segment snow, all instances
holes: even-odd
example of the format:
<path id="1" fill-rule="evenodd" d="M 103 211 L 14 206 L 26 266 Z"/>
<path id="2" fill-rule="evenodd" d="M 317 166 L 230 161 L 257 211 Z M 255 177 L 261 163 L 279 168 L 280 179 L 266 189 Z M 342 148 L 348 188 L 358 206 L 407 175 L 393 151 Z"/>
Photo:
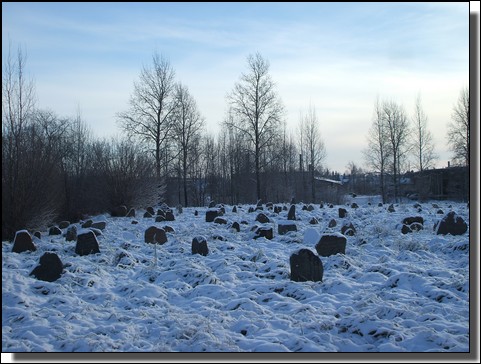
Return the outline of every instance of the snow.
<path id="1" fill-rule="evenodd" d="M 470 352 L 469 319 L 469 231 L 459 236 L 435 235 L 433 225 L 442 218 L 429 203 L 423 203 L 421 213 L 410 203 L 395 206 L 397 212 L 389 213 L 386 206 L 369 205 L 356 198 L 359 208 L 346 207 L 357 234 L 347 237 L 346 253 L 321 258 L 324 268 L 323 282 L 290 282 L 289 256 L 303 247 L 315 252 L 315 244 L 323 233 L 338 234 L 343 220 L 338 218 L 338 208 L 318 207 L 311 212 L 297 208 L 297 230 L 279 236 L 274 228 L 274 239 L 254 239 L 251 230 L 258 212 L 247 213 L 249 206 L 240 206 L 234 214 L 231 206 L 226 206 L 224 218 L 231 222 L 246 220 L 239 233 L 225 225 L 204 222 L 207 208 L 184 208 L 182 214 L 176 213 L 175 221 L 155 223 L 153 218 L 143 218 L 144 210 L 137 210 L 137 218 L 101 216 L 91 217 L 95 221 L 106 221 L 107 226 L 98 239 L 101 253 L 79 257 L 75 252 L 75 242 L 67 242 L 63 236 L 50 236 L 43 231 L 35 252 L 12 253 L 13 242 L 2 241 L 2 352 L 360 352 Z M 54 282 L 41 281 L 29 275 L 46 251 L 58 253 L 65 269 L 60 279 Z M 162 245 L 144 243 L 144 231 L 152 225 L 162 227 L 167 224 L 174 228 L 175 233 L 167 233 L 168 241 Z M 424 230 L 403 235 L 399 227 L 402 219 L 411 216 L 423 216 Z M 435 201 L 446 213 L 452 210 L 469 223 L 469 211 L 466 204 L 443 201 Z M 207 257 L 191 253 L 192 238 L 205 236 L 209 250 Z M 287 219 L 287 210 L 277 214 L 264 209 L 271 222 L 261 226 L 273 227 Z M 326 228 L 332 217 L 339 222 L 336 228 Z M 314 216 L 320 221 L 319 225 L 309 225 L 309 219 Z M 226 240 L 212 239 L 217 235 Z"/>

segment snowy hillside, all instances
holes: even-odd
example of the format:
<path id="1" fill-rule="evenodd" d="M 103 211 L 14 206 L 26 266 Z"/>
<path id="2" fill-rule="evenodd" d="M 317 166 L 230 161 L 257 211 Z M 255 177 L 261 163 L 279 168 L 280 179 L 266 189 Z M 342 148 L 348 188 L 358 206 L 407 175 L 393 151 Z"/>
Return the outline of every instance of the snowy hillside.
<path id="1" fill-rule="evenodd" d="M 381 206 L 358 199 L 359 207 L 315 205 L 313 211 L 302 210 L 303 204 L 296 204 L 296 230 L 280 236 L 277 227 L 286 222 L 288 212 L 285 208 L 277 214 L 263 206 L 263 210 L 248 213 L 249 206 L 225 206 L 225 225 L 206 221 L 206 208 L 184 208 L 180 215 L 174 208 L 175 221 L 155 222 L 155 218 L 143 218 L 145 210 L 138 210 L 135 217 L 94 216 L 92 221 L 106 221 L 106 227 L 98 238 L 100 253 L 81 256 L 75 253 L 75 241 L 68 241 L 61 235 L 48 236 L 48 231 L 41 232 L 43 238 L 33 240 L 38 250 L 19 253 L 12 252 L 12 242 L 2 242 L 2 352 L 106 352 L 165 352 L 238 351 L 282 352 L 373 352 L 384 351 L 425 352 L 432 351 L 469 352 L 469 230 L 462 235 L 436 235 L 432 226 L 450 211 L 454 211 L 469 224 L 469 211 L 466 204 L 449 202 L 423 203 L 419 209 L 412 203 L 394 206 L 395 212 L 388 212 L 388 205 Z M 347 235 L 346 253 L 321 258 L 324 270 L 322 282 L 295 282 L 290 280 L 290 255 L 304 247 L 317 254 L 315 246 L 319 236 L 329 232 L 339 233 L 345 223 L 352 223 L 356 231 L 353 236 Z M 61 277 L 52 283 L 29 276 L 45 252 L 56 252 L 64 265 Z M 144 243 L 144 232 L 151 226 L 163 227 L 167 225 L 173 228 L 163 245 Z M 422 216 L 424 229 L 405 234 L 401 232 L 403 218 Z M 197 236 L 207 239 L 208 255 L 192 254 L 192 239 Z M 273 228 L 273 239 L 255 238 L 254 225 Z M 262 211 L 271 221 L 263 223 L 254 220 Z M 347 217 L 339 218 L 338 207 L 347 209 Z M 239 222 L 239 232 L 229 226 L 234 222 Z M 312 217 L 318 219 L 318 224 L 310 224 Z"/>

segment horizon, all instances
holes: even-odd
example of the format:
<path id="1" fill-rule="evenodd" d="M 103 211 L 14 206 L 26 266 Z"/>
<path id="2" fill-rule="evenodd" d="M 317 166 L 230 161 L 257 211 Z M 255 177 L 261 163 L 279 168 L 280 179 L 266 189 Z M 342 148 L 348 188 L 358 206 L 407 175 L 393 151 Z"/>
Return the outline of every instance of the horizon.
<path id="1" fill-rule="evenodd" d="M 2 53 L 7 54 L 10 41 L 13 47 L 21 46 L 27 53 L 27 72 L 35 81 L 38 108 L 51 109 L 60 116 L 74 116 L 78 108 L 96 137 L 110 137 L 121 133 L 114 114 L 127 110 L 128 102 L 143 65 L 150 65 L 152 54 L 157 51 L 169 59 L 176 74 L 176 80 L 188 87 L 206 121 L 205 133 L 216 134 L 227 110 L 226 97 L 247 67 L 247 55 L 258 52 L 270 62 L 270 75 L 276 84 L 278 93 L 286 108 L 286 121 L 290 132 L 295 133 L 300 112 L 306 112 L 310 102 L 315 107 L 327 153 L 323 166 L 343 174 L 350 160 L 366 169 L 361 152 L 365 147 L 376 98 L 391 100 L 403 105 L 408 116 L 412 115 L 416 97 L 420 95 L 439 158 L 435 168 L 447 167 L 452 155 L 447 146 L 447 125 L 461 89 L 469 86 L 469 3 L 140 3 L 2 3 Z"/>

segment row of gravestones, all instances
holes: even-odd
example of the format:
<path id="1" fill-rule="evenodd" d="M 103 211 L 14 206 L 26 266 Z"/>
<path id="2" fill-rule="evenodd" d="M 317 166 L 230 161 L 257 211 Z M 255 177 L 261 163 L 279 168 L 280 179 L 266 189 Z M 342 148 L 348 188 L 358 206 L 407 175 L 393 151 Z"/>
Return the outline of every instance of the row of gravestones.
<path id="1" fill-rule="evenodd" d="M 462 217 L 458 215 L 453 211 L 452 211 L 447 214 L 439 221 L 435 223 L 433 229 L 437 235 L 460 235 L 464 234 L 467 230 L 468 226 Z M 401 232 L 404 234 L 410 233 L 414 231 L 418 231 L 423 230 L 424 226 L 424 221 L 423 217 L 419 216 L 413 217 L 407 217 L 402 221 L 402 225 Z"/>

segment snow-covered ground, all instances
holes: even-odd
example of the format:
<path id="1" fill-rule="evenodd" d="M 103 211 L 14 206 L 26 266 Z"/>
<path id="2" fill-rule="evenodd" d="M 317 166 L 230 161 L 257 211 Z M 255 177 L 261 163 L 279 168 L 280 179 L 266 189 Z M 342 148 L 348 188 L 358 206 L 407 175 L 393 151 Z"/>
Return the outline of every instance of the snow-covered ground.
<path id="1" fill-rule="evenodd" d="M 380 208 L 375 201 L 357 198 L 359 208 L 355 209 L 344 205 L 349 215 L 341 220 L 336 207 L 314 205 L 314 211 L 301 210 L 302 204 L 296 204 L 297 230 L 284 235 L 277 234 L 277 225 L 286 220 L 288 211 L 284 210 L 277 214 L 263 209 L 272 222 L 261 224 L 255 221 L 258 211 L 247 213 L 249 206 L 243 205 L 232 213 L 232 206 L 225 205 L 227 225 L 205 222 L 206 208 L 184 208 L 182 215 L 174 211 L 176 221 L 157 223 L 151 218 L 143 218 L 144 210 L 137 210 L 137 218 L 94 216 L 93 221 L 106 221 L 107 226 L 99 238 L 100 254 L 81 256 L 75 255 L 75 242 L 67 242 L 63 236 L 50 236 L 44 230 L 41 241 L 35 238 L 36 252 L 12 253 L 12 242 L 2 241 L 2 352 L 171 352 L 200 352 L 204 351 L 241 352 L 379 352 L 401 351 L 406 352 L 466 352 L 470 350 L 469 321 L 469 231 L 460 236 L 434 235 L 433 225 L 443 217 L 431 203 L 423 203 L 421 212 L 410 203 L 395 206 L 395 212 L 387 212 L 387 204 Z M 346 253 L 321 258 L 324 268 L 323 282 L 294 282 L 290 280 L 289 256 L 303 247 L 316 253 L 313 229 L 319 233 L 339 232 L 344 222 L 352 222 L 357 231 L 356 235 L 347 237 Z M 46 251 L 57 253 L 64 264 L 63 275 L 55 282 L 46 282 L 29 275 Z M 168 241 L 163 246 L 144 243 L 144 231 L 152 225 L 160 227 L 170 225 L 175 231 L 167 234 Z M 405 235 L 401 233 L 402 219 L 412 216 L 423 216 L 425 229 Z M 445 213 L 453 210 L 469 223 L 469 211 L 465 203 L 435 201 Z M 192 238 L 205 236 L 210 253 L 206 256 L 191 253 Z M 274 227 L 274 239 L 254 238 L 253 225 Z M 240 233 L 228 227 L 235 221 L 240 223 Z M 338 226 L 329 229 L 328 224 L 334 217 Z M 319 220 L 318 226 L 308 223 L 313 216 Z"/>

